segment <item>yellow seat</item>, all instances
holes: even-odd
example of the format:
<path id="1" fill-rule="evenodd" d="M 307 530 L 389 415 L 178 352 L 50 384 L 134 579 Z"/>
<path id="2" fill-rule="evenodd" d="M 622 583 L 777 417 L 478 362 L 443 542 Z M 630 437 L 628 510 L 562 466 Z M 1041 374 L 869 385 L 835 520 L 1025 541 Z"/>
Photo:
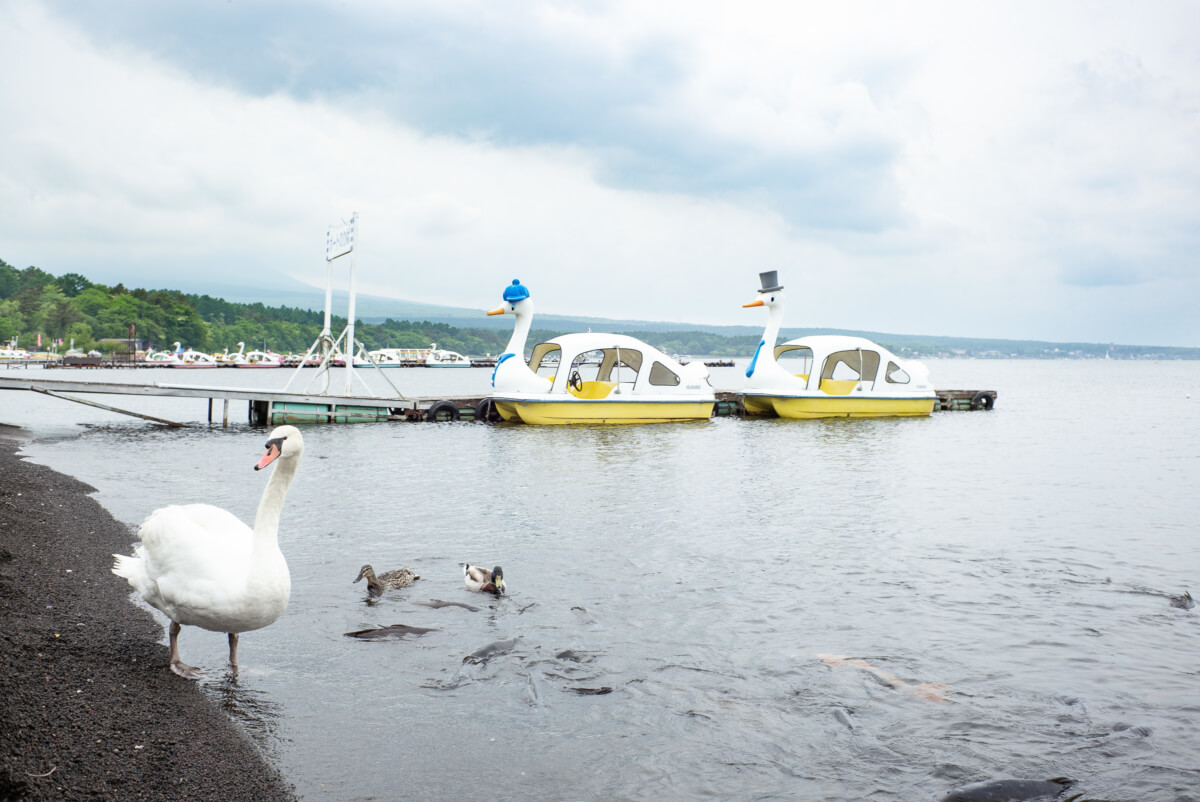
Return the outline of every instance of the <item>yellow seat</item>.
<path id="1" fill-rule="evenodd" d="M 842 396 L 849 395 L 858 384 L 859 380 L 842 380 L 822 379 L 820 383 L 820 390 L 830 395 Z"/>
<path id="2" fill-rule="evenodd" d="M 580 391 L 568 386 L 569 393 L 583 400 L 597 400 L 606 398 L 617 384 L 616 382 L 602 381 L 583 381 Z"/>

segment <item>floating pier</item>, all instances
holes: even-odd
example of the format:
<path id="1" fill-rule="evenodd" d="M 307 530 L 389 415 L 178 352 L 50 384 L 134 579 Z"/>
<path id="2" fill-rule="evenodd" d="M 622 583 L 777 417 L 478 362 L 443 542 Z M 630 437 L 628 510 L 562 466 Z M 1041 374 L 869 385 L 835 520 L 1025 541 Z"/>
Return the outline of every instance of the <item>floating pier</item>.
<path id="1" fill-rule="evenodd" d="M 37 378 L 22 370 L 20 376 L 0 375 L 0 390 L 26 390 L 172 426 L 183 424 L 133 411 L 73 397 L 69 393 L 208 399 L 208 422 L 213 424 L 213 401 L 222 401 L 221 423 L 228 426 L 232 401 L 247 402 L 247 421 L 254 425 L 270 426 L 285 423 L 348 423 L 398 421 L 421 421 L 494 420 L 498 418 L 486 397 L 454 398 L 384 398 L 372 396 L 310 394 L 262 389 L 217 387 L 161 383 L 143 384 Z M 992 410 L 998 394 L 993 390 L 938 390 L 934 411 Z M 740 393 L 717 392 L 713 416 L 745 416 L 745 410 Z"/>

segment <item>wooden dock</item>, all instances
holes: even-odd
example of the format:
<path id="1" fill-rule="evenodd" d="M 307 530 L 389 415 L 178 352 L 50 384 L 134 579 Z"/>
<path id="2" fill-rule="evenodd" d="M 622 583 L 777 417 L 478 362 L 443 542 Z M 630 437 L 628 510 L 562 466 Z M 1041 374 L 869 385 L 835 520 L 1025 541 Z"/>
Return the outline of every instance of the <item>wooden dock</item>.
<path id="1" fill-rule="evenodd" d="M 373 396 L 329 395 L 298 393 L 264 389 L 188 385 L 157 382 L 148 384 L 42 378 L 21 370 L 21 375 L 0 375 L 0 390 L 26 390 L 149 420 L 171 426 L 184 424 L 75 397 L 70 394 L 124 395 L 208 399 L 208 422 L 213 423 L 213 402 L 220 400 L 223 405 L 221 420 L 224 426 L 229 424 L 232 401 L 247 402 L 247 419 L 251 424 L 267 426 L 285 423 L 342 423 L 400 421 L 419 421 L 496 420 L 497 416 L 486 397 L 458 398 L 389 398 Z M 992 410 L 997 396 L 996 391 L 938 390 L 934 411 Z M 717 392 L 713 416 L 745 416 L 745 410 L 740 393 Z"/>

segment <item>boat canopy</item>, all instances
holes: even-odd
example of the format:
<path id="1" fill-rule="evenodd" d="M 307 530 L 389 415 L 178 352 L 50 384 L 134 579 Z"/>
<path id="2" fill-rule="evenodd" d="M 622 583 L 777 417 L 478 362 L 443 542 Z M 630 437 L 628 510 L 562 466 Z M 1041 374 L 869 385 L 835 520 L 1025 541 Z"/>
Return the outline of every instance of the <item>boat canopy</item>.
<path id="1" fill-rule="evenodd" d="M 708 388 L 707 371 L 702 365 L 682 365 L 659 350 L 635 338 L 625 335 L 589 333 L 563 335 L 541 343 L 534 347 L 528 364 L 530 369 L 552 380 L 551 392 L 567 392 L 573 380 L 577 387 L 581 381 L 597 382 L 649 392 L 669 392 L 674 388 L 693 391 Z"/>
<path id="2" fill-rule="evenodd" d="M 922 364 L 903 360 L 885 348 L 865 338 L 834 335 L 820 335 L 795 339 L 774 348 L 774 358 L 789 373 L 808 384 L 814 365 L 820 364 L 819 379 L 822 389 L 830 389 L 840 382 L 862 383 L 871 387 L 898 386 L 910 385 L 915 380 L 909 370 L 923 370 Z"/>

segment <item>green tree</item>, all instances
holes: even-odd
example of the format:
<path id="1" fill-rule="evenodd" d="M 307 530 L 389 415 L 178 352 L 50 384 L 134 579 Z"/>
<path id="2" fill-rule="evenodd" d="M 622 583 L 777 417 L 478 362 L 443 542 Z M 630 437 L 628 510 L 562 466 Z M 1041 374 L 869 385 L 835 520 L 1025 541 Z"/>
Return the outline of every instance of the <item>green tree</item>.
<path id="1" fill-rule="evenodd" d="M 67 273 L 57 278 L 56 282 L 68 298 L 75 298 L 80 292 L 94 285 L 83 276 L 77 273 Z"/>
<path id="2" fill-rule="evenodd" d="M 10 265 L 0 259 L 0 300 L 12 298 L 18 291 L 20 284 L 18 271 Z"/>
<path id="3" fill-rule="evenodd" d="M 67 298 L 53 302 L 45 316 L 44 323 L 47 333 L 53 337 L 64 337 L 72 325 L 84 322 L 84 316 Z"/>
<path id="4" fill-rule="evenodd" d="M 70 344 L 73 340 L 75 348 L 87 351 L 95 347 L 96 343 L 89 325 L 83 322 L 76 322 L 70 326 L 63 338 L 65 343 Z"/>

